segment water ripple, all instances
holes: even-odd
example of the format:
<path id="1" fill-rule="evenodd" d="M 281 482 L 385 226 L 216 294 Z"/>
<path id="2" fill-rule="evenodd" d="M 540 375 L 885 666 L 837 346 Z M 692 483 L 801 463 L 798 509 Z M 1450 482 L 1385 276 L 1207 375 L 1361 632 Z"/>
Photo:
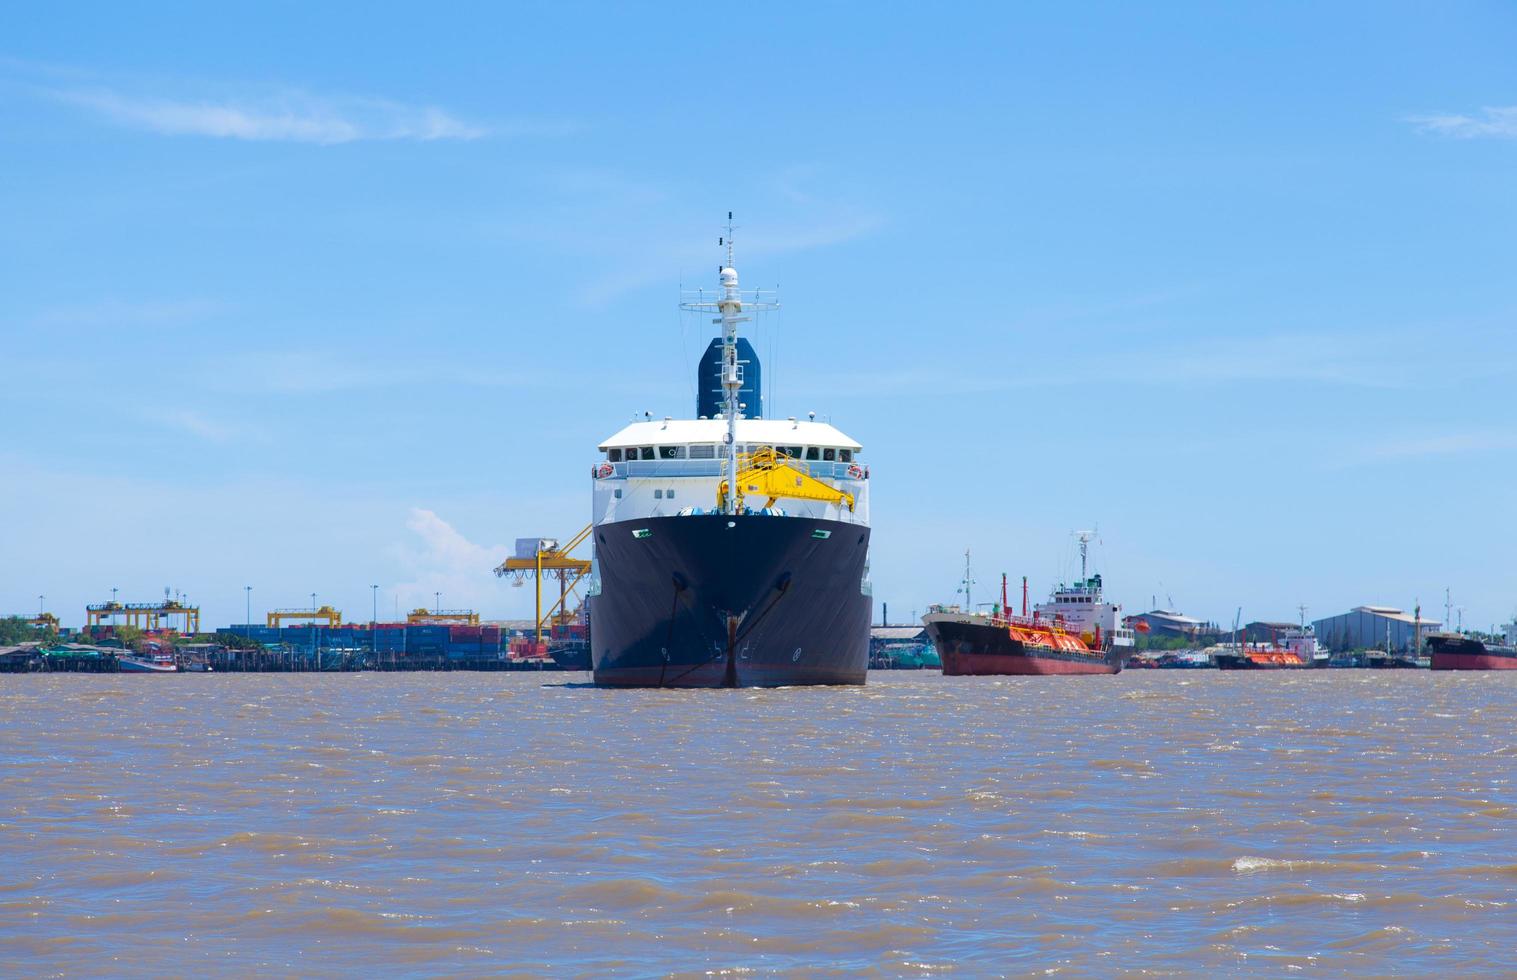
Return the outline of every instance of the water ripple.
<path id="1" fill-rule="evenodd" d="M 688 692 L 606 691 L 525 674 L 0 677 L 1 961 L 12 974 L 216 973 L 839 974 L 1393 973 L 1496 974 L 1517 972 L 1517 871 L 1509 844 L 1517 810 L 1511 771 L 1514 676 L 1336 671 L 1305 675 L 1125 674 L 1112 678 L 945 679 L 931 674 L 872 675 L 868 688 Z"/>

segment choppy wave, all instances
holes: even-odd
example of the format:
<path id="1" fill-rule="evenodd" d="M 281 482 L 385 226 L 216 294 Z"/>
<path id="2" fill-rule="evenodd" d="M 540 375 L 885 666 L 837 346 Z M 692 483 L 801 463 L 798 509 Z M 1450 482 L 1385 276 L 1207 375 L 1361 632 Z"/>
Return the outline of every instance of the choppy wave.
<path id="1" fill-rule="evenodd" d="M 1077 678 L 952 679 L 926 674 L 876 675 L 867 688 L 729 692 L 608 692 L 523 674 L 112 677 L 0 677 L 0 820 L 1 961 L 14 973 L 195 973 L 860 974 L 1360 973 L 1499 974 L 1517 971 L 1517 871 L 1508 842 L 1517 811 L 1510 718 L 1517 677 L 1337 671 L 1306 677 L 1126 674 L 1091 685 Z"/>

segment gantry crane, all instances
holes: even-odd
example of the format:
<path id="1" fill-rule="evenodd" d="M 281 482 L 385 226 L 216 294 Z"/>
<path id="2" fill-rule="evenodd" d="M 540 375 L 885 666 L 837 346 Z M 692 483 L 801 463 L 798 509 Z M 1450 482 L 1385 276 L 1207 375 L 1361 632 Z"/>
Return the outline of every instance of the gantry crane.
<path id="1" fill-rule="evenodd" d="M 531 556 L 521 554 L 520 544 L 517 557 L 508 558 L 494 570 L 497 577 L 511 577 L 515 584 L 521 584 L 529 577 L 534 578 L 536 593 L 535 642 L 541 645 L 543 624 L 552 618 L 562 626 L 573 621 L 573 614 L 568 611 L 567 602 L 582 578 L 591 572 L 590 560 L 569 557 L 569 553 L 589 537 L 593 525 L 587 525 L 566 544 L 561 546 L 556 539 L 537 538 Z M 546 574 L 556 577 L 560 585 L 560 595 L 545 615 L 542 606 L 542 583 Z"/>
<path id="2" fill-rule="evenodd" d="M 39 628 L 49 629 L 56 632 L 59 628 L 59 620 L 55 615 L 49 612 L 42 612 L 37 615 L 29 618 L 29 621 L 32 626 Z"/>
<path id="3" fill-rule="evenodd" d="M 407 614 L 407 625 L 440 624 L 451 624 L 475 626 L 480 625 L 480 616 L 478 612 L 471 610 L 428 610 L 420 607 Z"/>
<path id="4" fill-rule="evenodd" d="M 87 627 L 102 625 L 118 616 L 124 618 L 126 626 L 152 631 L 162 628 L 164 619 L 182 617 L 184 634 L 188 635 L 198 633 L 200 609 L 171 598 L 165 598 L 162 602 L 146 603 L 123 603 L 112 601 L 105 603 L 86 605 Z"/>
<path id="5" fill-rule="evenodd" d="M 266 620 L 268 627 L 279 628 L 284 620 L 324 621 L 328 627 L 334 628 L 342 626 L 342 613 L 327 605 L 314 609 L 276 609 L 267 613 Z"/>

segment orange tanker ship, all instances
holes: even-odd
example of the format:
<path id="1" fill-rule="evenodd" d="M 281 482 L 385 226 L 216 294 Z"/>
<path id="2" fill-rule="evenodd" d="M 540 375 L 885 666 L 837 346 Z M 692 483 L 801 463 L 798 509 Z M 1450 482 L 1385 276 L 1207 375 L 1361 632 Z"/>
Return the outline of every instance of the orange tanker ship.
<path id="1" fill-rule="evenodd" d="M 1081 554 L 1081 579 L 1072 585 L 1059 585 L 1048 602 L 1037 606 L 1030 617 L 1027 613 L 1027 585 L 1023 579 L 1022 616 L 1010 614 L 1003 575 L 1001 602 L 990 615 L 962 611 L 958 607 L 934 606 L 922 620 L 941 660 L 943 673 L 950 676 L 985 675 L 1117 674 L 1134 649 L 1134 633 L 1118 625 L 1120 606 L 1104 602 L 1101 575 L 1085 577 L 1086 551 L 1091 534 L 1079 534 Z M 965 583 L 972 581 L 966 566 Z"/>

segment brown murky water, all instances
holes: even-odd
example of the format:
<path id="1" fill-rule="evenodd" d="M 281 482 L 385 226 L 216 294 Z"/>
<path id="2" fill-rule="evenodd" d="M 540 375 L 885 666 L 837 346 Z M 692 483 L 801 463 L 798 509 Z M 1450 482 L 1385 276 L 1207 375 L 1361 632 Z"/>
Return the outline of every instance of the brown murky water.
<path id="1" fill-rule="evenodd" d="M 872 674 L 868 688 L 666 692 L 604 691 L 564 683 L 580 675 L 485 674 L 0 677 L 0 974 L 159 973 L 479 973 L 508 970 L 559 975 L 701 971 L 930 973 L 1388 973 L 1489 974 L 1517 972 L 1516 676 L 1335 670 L 1305 674 L 1131 673 L 1109 678 L 945 679 L 935 674 Z"/>

